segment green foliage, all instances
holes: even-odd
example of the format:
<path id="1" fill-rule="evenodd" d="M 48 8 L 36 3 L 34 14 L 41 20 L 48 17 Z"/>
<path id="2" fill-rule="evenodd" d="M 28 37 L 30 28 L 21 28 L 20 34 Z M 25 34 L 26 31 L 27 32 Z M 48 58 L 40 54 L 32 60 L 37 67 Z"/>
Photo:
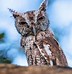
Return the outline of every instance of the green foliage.
<path id="1" fill-rule="evenodd" d="M 3 33 L 0 34 L 0 39 L 3 39 L 5 36 L 5 34 Z"/>
<path id="2" fill-rule="evenodd" d="M 0 36 L 0 43 L 3 42 L 4 42 L 5 34 L 6 33 L 1 33 Z"/>
<path id="3" fill-rule="evenodd" d="M 0 58 L 0 63 L 9 63 L 7 64 L 11 63 L 11 60 L 8 59 L 2 56 Z"/>
<path id="4" fill-rule="evenodd" d="M 0 50 L 0 63 L 11 63 L 11 60 L 7 58 L 7 54 L 5 53 L 8 51 Z"/>

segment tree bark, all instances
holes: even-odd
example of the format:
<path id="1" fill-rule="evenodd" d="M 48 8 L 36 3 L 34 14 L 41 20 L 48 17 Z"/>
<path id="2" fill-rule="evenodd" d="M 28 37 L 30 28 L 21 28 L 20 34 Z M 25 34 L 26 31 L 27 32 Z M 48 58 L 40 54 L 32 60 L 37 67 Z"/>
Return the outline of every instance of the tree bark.
<path id="1" fill-rule="evenodd" d="M 31 66 L 27 67 L 14 65 L 10 64 L 0 64 L 0 74 L 72 74 L 72 68 L 68 67 L 64 67 L 54 66 L 51 67 L 47 66 Z"/>

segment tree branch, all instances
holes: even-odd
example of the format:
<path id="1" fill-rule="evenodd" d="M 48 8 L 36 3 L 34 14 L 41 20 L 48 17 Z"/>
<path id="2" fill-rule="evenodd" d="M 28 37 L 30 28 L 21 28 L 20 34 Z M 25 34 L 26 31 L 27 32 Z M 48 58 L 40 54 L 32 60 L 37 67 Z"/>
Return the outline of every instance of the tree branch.
<path id="1" fill-rule="evenodd" d="M 28 67 L 18 66 L 10 64 L 0 64 L 0 74 L 72 74 L 72 68 L 68 67 L 61 67 L 55 66 L 51 67 L 45 66 L 30 66 Z"/>

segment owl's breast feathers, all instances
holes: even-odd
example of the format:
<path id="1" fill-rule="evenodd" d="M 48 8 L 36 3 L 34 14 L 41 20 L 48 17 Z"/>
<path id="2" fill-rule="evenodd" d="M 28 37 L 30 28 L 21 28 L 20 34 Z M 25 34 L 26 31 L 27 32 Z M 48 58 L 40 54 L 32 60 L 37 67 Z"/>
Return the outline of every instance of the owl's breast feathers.
<path id="1" fill-rule="evenodd" d="M 58 43 L 54 37 L 53 33 L 49 30 L 45 31 L 42 31 L 37 34 L 36 39 L 35 36 L 28 36 L 24 41 L 27 41 L 25 42 L 24 43 L 25 43 L 24 47 L 25 45 L 25 49 L 26 51 L 30 49 L 28 48 L 32 48 L 34 51 L 35 49 L 33 49 L 33 46 L 34 42 L 38 50 L 36 51 L 39 51 L 41 56 L 45 59 L 48 64 L 52 66 L 53 65 L 66 66 L 68 65 L 67 62 L 66 58 L 63 52 Z M 22 41 L 22 45 L 23 43 L 23 41 L 23 40 Z"/>

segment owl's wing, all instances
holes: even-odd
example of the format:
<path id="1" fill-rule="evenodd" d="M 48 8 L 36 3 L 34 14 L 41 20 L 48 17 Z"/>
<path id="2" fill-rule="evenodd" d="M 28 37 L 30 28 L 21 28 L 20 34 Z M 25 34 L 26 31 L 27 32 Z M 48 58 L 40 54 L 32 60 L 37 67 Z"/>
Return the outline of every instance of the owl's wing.
<path id="1" fill-rule="evenodd" d="M 37 45 L 39 50 L 43 57 L 44 55 L 45 59 L 49 60 L 46 62 L 50 62 L 50 61 L 54 64 L 52 65 L 66 66 L 67 66 L 67 61 L 65 56 L 64 53 L 59 45 L 59 44 L 55 38 L 54 37 L 53 33 L 49 30 L 47 31 L 42 31 L 37 34 L 37 40 L 38 44 Z M 48 58 L 50 59 L 47 59 Z"/>
<path id="2" fill-rule="evenodd" d="M 53 37 L 47 37 L 44 41 L 47 46 L 48 43 L 49 47 L 50 51 L 51 51 L 52 55 L 53 58 L 51 59 L 55 59 L 56 64 L 62 66 L 67 66 L 68 64 L 67 65 L 66 55 L 65 57 L 64 53 L 59 45 L 59 44 L 56 39 L 52 36 Z"/>

